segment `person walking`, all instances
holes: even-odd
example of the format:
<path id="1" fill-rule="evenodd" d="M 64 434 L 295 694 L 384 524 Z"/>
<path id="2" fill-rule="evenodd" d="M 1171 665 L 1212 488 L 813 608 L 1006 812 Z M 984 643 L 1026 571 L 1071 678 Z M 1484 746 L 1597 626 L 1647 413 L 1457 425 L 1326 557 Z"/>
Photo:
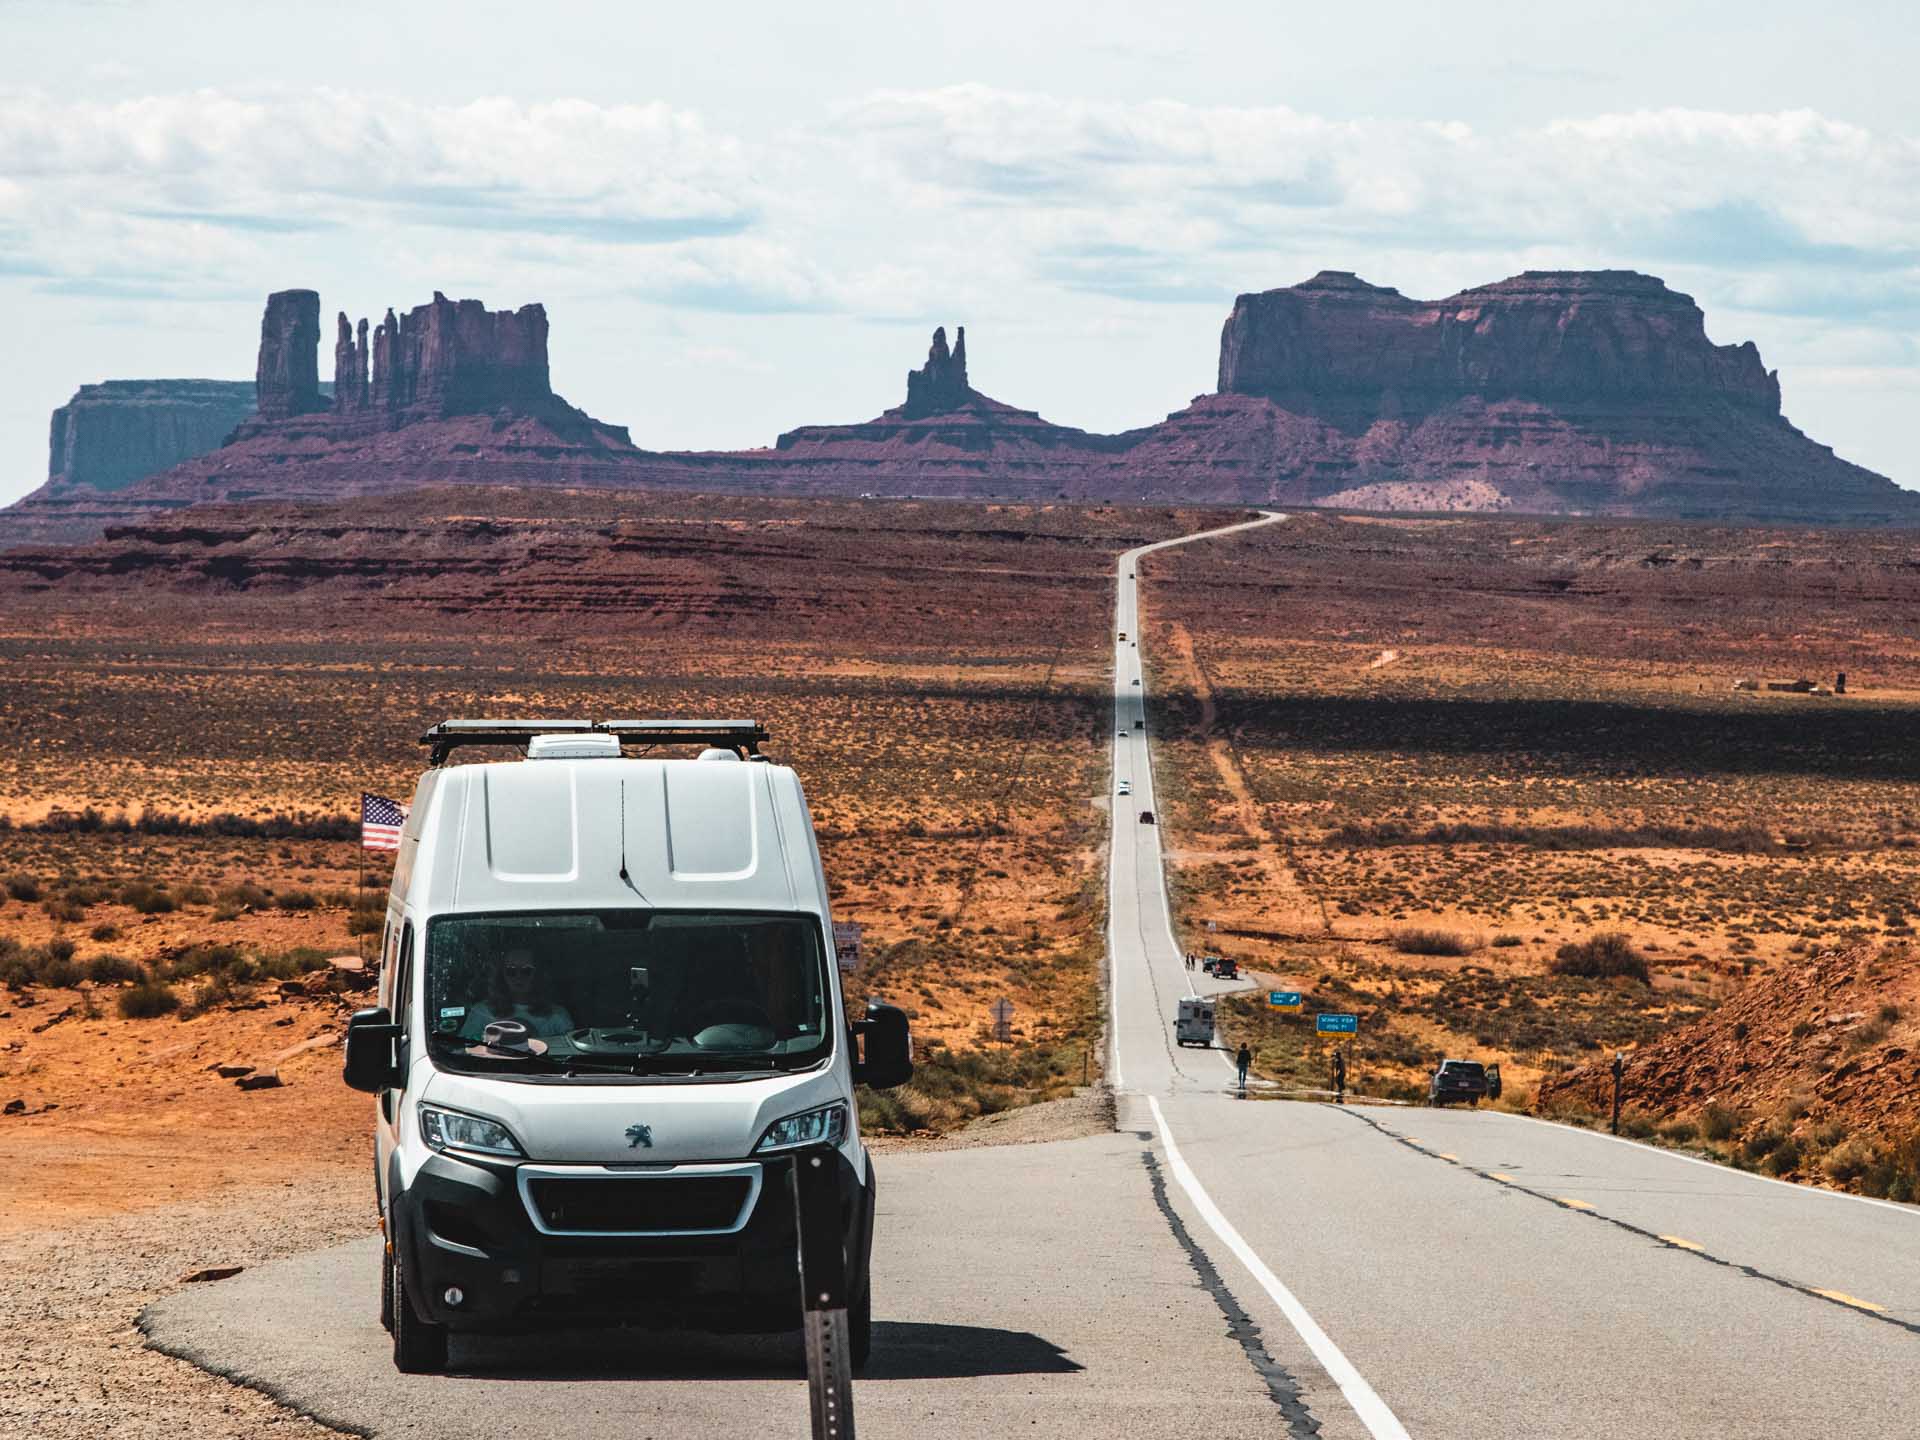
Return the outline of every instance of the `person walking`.
<path id="1" fill-rule="evenodd" d="M 1245 1098 L 1247 1079 L 1253 1057 L 1249 1048 L 1243 1041 L 1238 1050 L 1235 1061 L 1238 1079 L 1239 1098 Z"/>
<path id="2" fill-rule="evenodd" d="M 1344 1104 L 1344 1093 L 1346 1086 L 1346 1062 L 1343 1051 L 1337 1050 L 1333 1054 L 1332 1071 L 1337 1104 Z"/>

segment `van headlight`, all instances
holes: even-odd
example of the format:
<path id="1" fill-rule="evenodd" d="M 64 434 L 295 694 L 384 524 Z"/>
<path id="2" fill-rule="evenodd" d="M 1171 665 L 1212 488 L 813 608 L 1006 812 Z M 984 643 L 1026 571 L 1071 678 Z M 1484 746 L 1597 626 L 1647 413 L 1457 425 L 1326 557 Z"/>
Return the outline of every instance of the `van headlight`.
<path id="1" fill-rule="evenodd" d="M 460 1151 L 518 1157 L 524 1153 L 505 1126 L 491 1119 L 422 1104 L 418 1108 L 418 1118 L 422 1136 L 430 1147 L 439 1152 Z"/>
<path id="2" fill-rule="evenodd" d="M 847 1108 L 844 1103 L 836 1102 L 781 1119 L 768 1126 L 755 1148 L 755 1153 L 766 1153 L 815 1144 L 839 1145 L 847 1133 Z"/>

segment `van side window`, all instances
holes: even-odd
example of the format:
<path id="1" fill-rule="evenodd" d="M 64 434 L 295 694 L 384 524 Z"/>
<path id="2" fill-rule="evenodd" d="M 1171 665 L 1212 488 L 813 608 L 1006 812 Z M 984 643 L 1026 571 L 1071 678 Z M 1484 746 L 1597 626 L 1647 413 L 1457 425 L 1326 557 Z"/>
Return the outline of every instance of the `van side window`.
<path id="1" fill-rule="evenodd" d="M 407 922 L 402 929 L 398 949 L 396 992 L 397 1007 L 394 1012 L 395 1023 L 399 1024 L 404 1031 L 408 1024 L 412 1006 L 413 982 L 413 931 L 411 923 Z"/>
<path id="2" fill-rule="evenodd" d="M 394 981 L 394 966 L 396 933 L 390 918 L 383 923 L 383 933 L 377 962 L 378 968 L 378 1004 L 391 1011 L 395 1000 Z"/>

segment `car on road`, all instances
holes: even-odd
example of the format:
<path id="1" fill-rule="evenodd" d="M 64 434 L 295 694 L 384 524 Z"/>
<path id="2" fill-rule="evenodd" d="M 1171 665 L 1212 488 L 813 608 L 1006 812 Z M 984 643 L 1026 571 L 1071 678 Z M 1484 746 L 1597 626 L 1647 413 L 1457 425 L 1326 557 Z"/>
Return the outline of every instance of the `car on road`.
<path id="1" fill-rule="evenodd" d="M 378 1003 L 353 1015 L 345 1035 L 344 1081 L 373 1096 L 375 1181 L 383 1233 L 381 1315 L 402 1373 L 443 1371 L 451 1334 L 622 1326 L 757 1333 L 797 1330 L 803 1318 L 795 1267 L 797 1225 L 790 1176 L 801 1156 L 830 1168 L 831 1225 L 840 1229 L 851 1359 L 863 1365 L 872 1337 L 869 1267 L 878 1180 L 859 1130 L 855 1085 L 898 1086 L 913 1073 L 905 1013 L 874 1001 L 851 1012 L 840 979 L 824 874 L 798 775 L 757 753 L 766 733 L 756 722 L 582 721 L 446 721 L 423 736 L 432 756 L 401 830 L 382 936 Z M 476 764 L 445 763 L 465 745 L 516 746 L 525 758 Z M 706 747 L 686 758 L 626 757 L 623 745 Z"/>
<path id="2" fill-rule="evenodd" d="M 1452 1058 L 1442 1060 L 1429 1080 L 1429 1105 L 1444 1106 L 1458 1100 L 1475 1105 L 1489 1093 L 1489 1079 L 1486 1069 L 1480 1062 Z"/>
<path id="3" fill-rule="evenodd" d="M 1132 685 L 1137 687 L 1141 685 L 1141 680 L 1136 677 L 1131 682 Z"/>
<path id="4" fill-rule="evenodd" d="M 1139 823 L 1150 825 L 1155 823 L 1154 813 L 1150 810 L 1143 810 L 1139 812 Z"/>
<path id="5" fill-rule="evenodd" d="M 1128 796 L 1132 794 L 1130 781 L 1122 778 L 1118 783 L 1117 790 L 1117 794 L 1121 796 Z"/>

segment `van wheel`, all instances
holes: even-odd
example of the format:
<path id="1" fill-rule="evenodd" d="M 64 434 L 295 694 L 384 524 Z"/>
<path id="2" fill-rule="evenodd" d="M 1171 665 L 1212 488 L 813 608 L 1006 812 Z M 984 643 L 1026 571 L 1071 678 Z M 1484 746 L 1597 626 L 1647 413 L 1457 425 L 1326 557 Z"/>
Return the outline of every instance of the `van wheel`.
<path id="1" fill-rule="evenodd" d="M 394 1328 L 393 1290 L 395 1261 L 390 1249 L 383 1245 L 380 1290 L 380 1322 L 383 1329 L 391 1333 Z"/>
<path id="2" fill-rule="evenodd" d="M 446 1327 L 421 1321 L 416 1316 L 406 1290 L 404 1271 L 396 1256 L 391 1265 L 392 1282 L 393 1356 L 397 1370 L 409 1374 L 429 1374 L 443 1372 L 448 1362 L 448 1332 Z"/>
<path id="3" fill-rule="evenodd" d="M 872 1335 L 871 1280 L 870 1275 L 849 1312 L 849 1325 L 852 1369 L 856 1373 L 864 1373 L 871 1357 Z"/>

